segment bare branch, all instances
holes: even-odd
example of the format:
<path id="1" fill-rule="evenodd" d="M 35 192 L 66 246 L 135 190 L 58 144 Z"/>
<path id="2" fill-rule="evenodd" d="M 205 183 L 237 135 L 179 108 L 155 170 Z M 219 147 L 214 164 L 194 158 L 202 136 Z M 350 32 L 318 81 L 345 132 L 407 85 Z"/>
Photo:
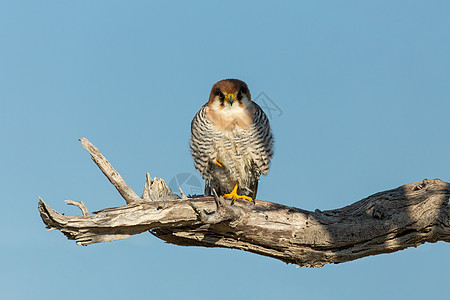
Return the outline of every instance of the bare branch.
<path id="1" fill-rule="evenodd" d="M 117 171 L 113 168 L 109 162 L 100 152 L 94 145 L 89 142 L 87 138 L 81 137 L 83 138 L 79 138 L 83 146 L 91 155 L 92 160 L 93 160 L 103 173 L 114 186 L 125 200 L 127 204 L 136 201 L 143 201 L 131 188 L 123 179 Z"/>
<path id="2" fill-rule="evenodd" d="M 181 195 L 181 199 L 185 200 L 189 198 L 186 196 L 180 186 L 179 189 Z"/>
<path id="3" fill-rule="evenodd" d="M 163 240 L 176 245 L 233 248 L 271 257 L 301 266 L 318 267 L 328 263 L 340 263 L 353 260 L 367 256 L 398 251 L 410 247 L 415 247 L 424 243 L 441 241 L 450 242 L 450 184 L 437 179 L 408 184 L 395 189 L 378 193 L 340 209 L 311 212 L 270 202 L 257 200 L 255 205 L 248 202 L 239 200 L 233 205 L 227 200 L 217 195 L 197 198 L 167 201 L 171 192 L 162 179 L 153 178 L 147 173 L 147 182 L 143 197 L 144 201 L 136 201 L 121 207 L 104 209 L 96 212 L 92 215 L 74 216 L 64 216 L 53 210 L 40 199 L 38 207 L 43 221 L 51 229 L 58 229 L 70 239 L 76 240 L 77 244 L 84 245 L 121 239 L 146 231 Z"/>
<path id="4" fill-rule="evenodd" d="M 83 216 L 88 216 L 90 215 L 88 210 L 84 203 L 82 201 L 68 200 L 63 201 L 68 205 L 73 205 L 79 207 L 82 212 Z M 38 199 L 42 200 L 41 198 Z"/>

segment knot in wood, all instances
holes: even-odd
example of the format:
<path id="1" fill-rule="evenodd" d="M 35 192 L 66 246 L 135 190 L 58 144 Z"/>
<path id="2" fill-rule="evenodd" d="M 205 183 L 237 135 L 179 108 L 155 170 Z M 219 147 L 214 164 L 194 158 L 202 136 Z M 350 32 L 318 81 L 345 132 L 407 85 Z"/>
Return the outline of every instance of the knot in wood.
<path id="1" fill-rule="evenodd" d="M 376 219 L 381 220 L 385 218 L 385 211 L 384 207 L 378 204 L 376 204 L 373 208 L 372 217 Z"/>

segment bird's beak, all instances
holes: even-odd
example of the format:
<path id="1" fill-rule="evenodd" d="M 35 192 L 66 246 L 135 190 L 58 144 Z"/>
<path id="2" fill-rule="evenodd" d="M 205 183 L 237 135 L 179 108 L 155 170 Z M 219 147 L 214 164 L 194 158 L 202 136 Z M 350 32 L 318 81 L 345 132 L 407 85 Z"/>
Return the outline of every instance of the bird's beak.
<path id="1" fill-rule="evenodd" d="M 236 100 L 235 95 L 230 93 L 230 95 L 229 93 L 226 97 L 226 99 L 230 104 L 231 106 Z"/>

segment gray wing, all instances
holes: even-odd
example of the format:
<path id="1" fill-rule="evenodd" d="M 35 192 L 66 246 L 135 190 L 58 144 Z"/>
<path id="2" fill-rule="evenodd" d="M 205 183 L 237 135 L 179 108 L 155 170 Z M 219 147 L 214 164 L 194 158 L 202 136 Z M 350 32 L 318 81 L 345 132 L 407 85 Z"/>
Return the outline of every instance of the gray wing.
<path id="1" fill-rule="evenodd" d="M 190 148 L 194 161 L 195 168 L 199 171 L 204 179 L 209 179 L 208 166 L 209 162 L 216 158 L 216 151 L 214 147 L 213 142 L 215 136 L 215 132 L 212 125 L 206 117 L 205 113 L 206 103 L 198 112 L 193 119 L 191 125 L 191 135 Z"/>
<path id="2" fill-rule="evenodd" d="M 273 147 L 274 141 L 270 126 L 269 120 L 263 110 L 257 104 L 253 102 L 255 106 L 255 114 L 254 121 L 252 126 L 249 130 L 249 150 L 251 154 L 256 171 L 258 175 L 262 174 L 267 175 L 270 167 L 270 161 L 273 155 Z"/>

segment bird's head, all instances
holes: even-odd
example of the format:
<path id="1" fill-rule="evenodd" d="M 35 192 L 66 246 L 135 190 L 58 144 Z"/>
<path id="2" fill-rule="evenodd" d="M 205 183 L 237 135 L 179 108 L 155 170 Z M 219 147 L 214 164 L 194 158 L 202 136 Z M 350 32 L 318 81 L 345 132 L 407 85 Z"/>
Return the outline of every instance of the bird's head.
<path id="1" fill-rule="evenodd" d="M 237 79 L 226 79 L 218 82 L 214 84 L 211 91 L 209 100 L 208 105 L 216 110 L 229 111 L 238 111 L 247 108 L 251 103 L 251 96 L 248 88 L 245 82 Z"/>

